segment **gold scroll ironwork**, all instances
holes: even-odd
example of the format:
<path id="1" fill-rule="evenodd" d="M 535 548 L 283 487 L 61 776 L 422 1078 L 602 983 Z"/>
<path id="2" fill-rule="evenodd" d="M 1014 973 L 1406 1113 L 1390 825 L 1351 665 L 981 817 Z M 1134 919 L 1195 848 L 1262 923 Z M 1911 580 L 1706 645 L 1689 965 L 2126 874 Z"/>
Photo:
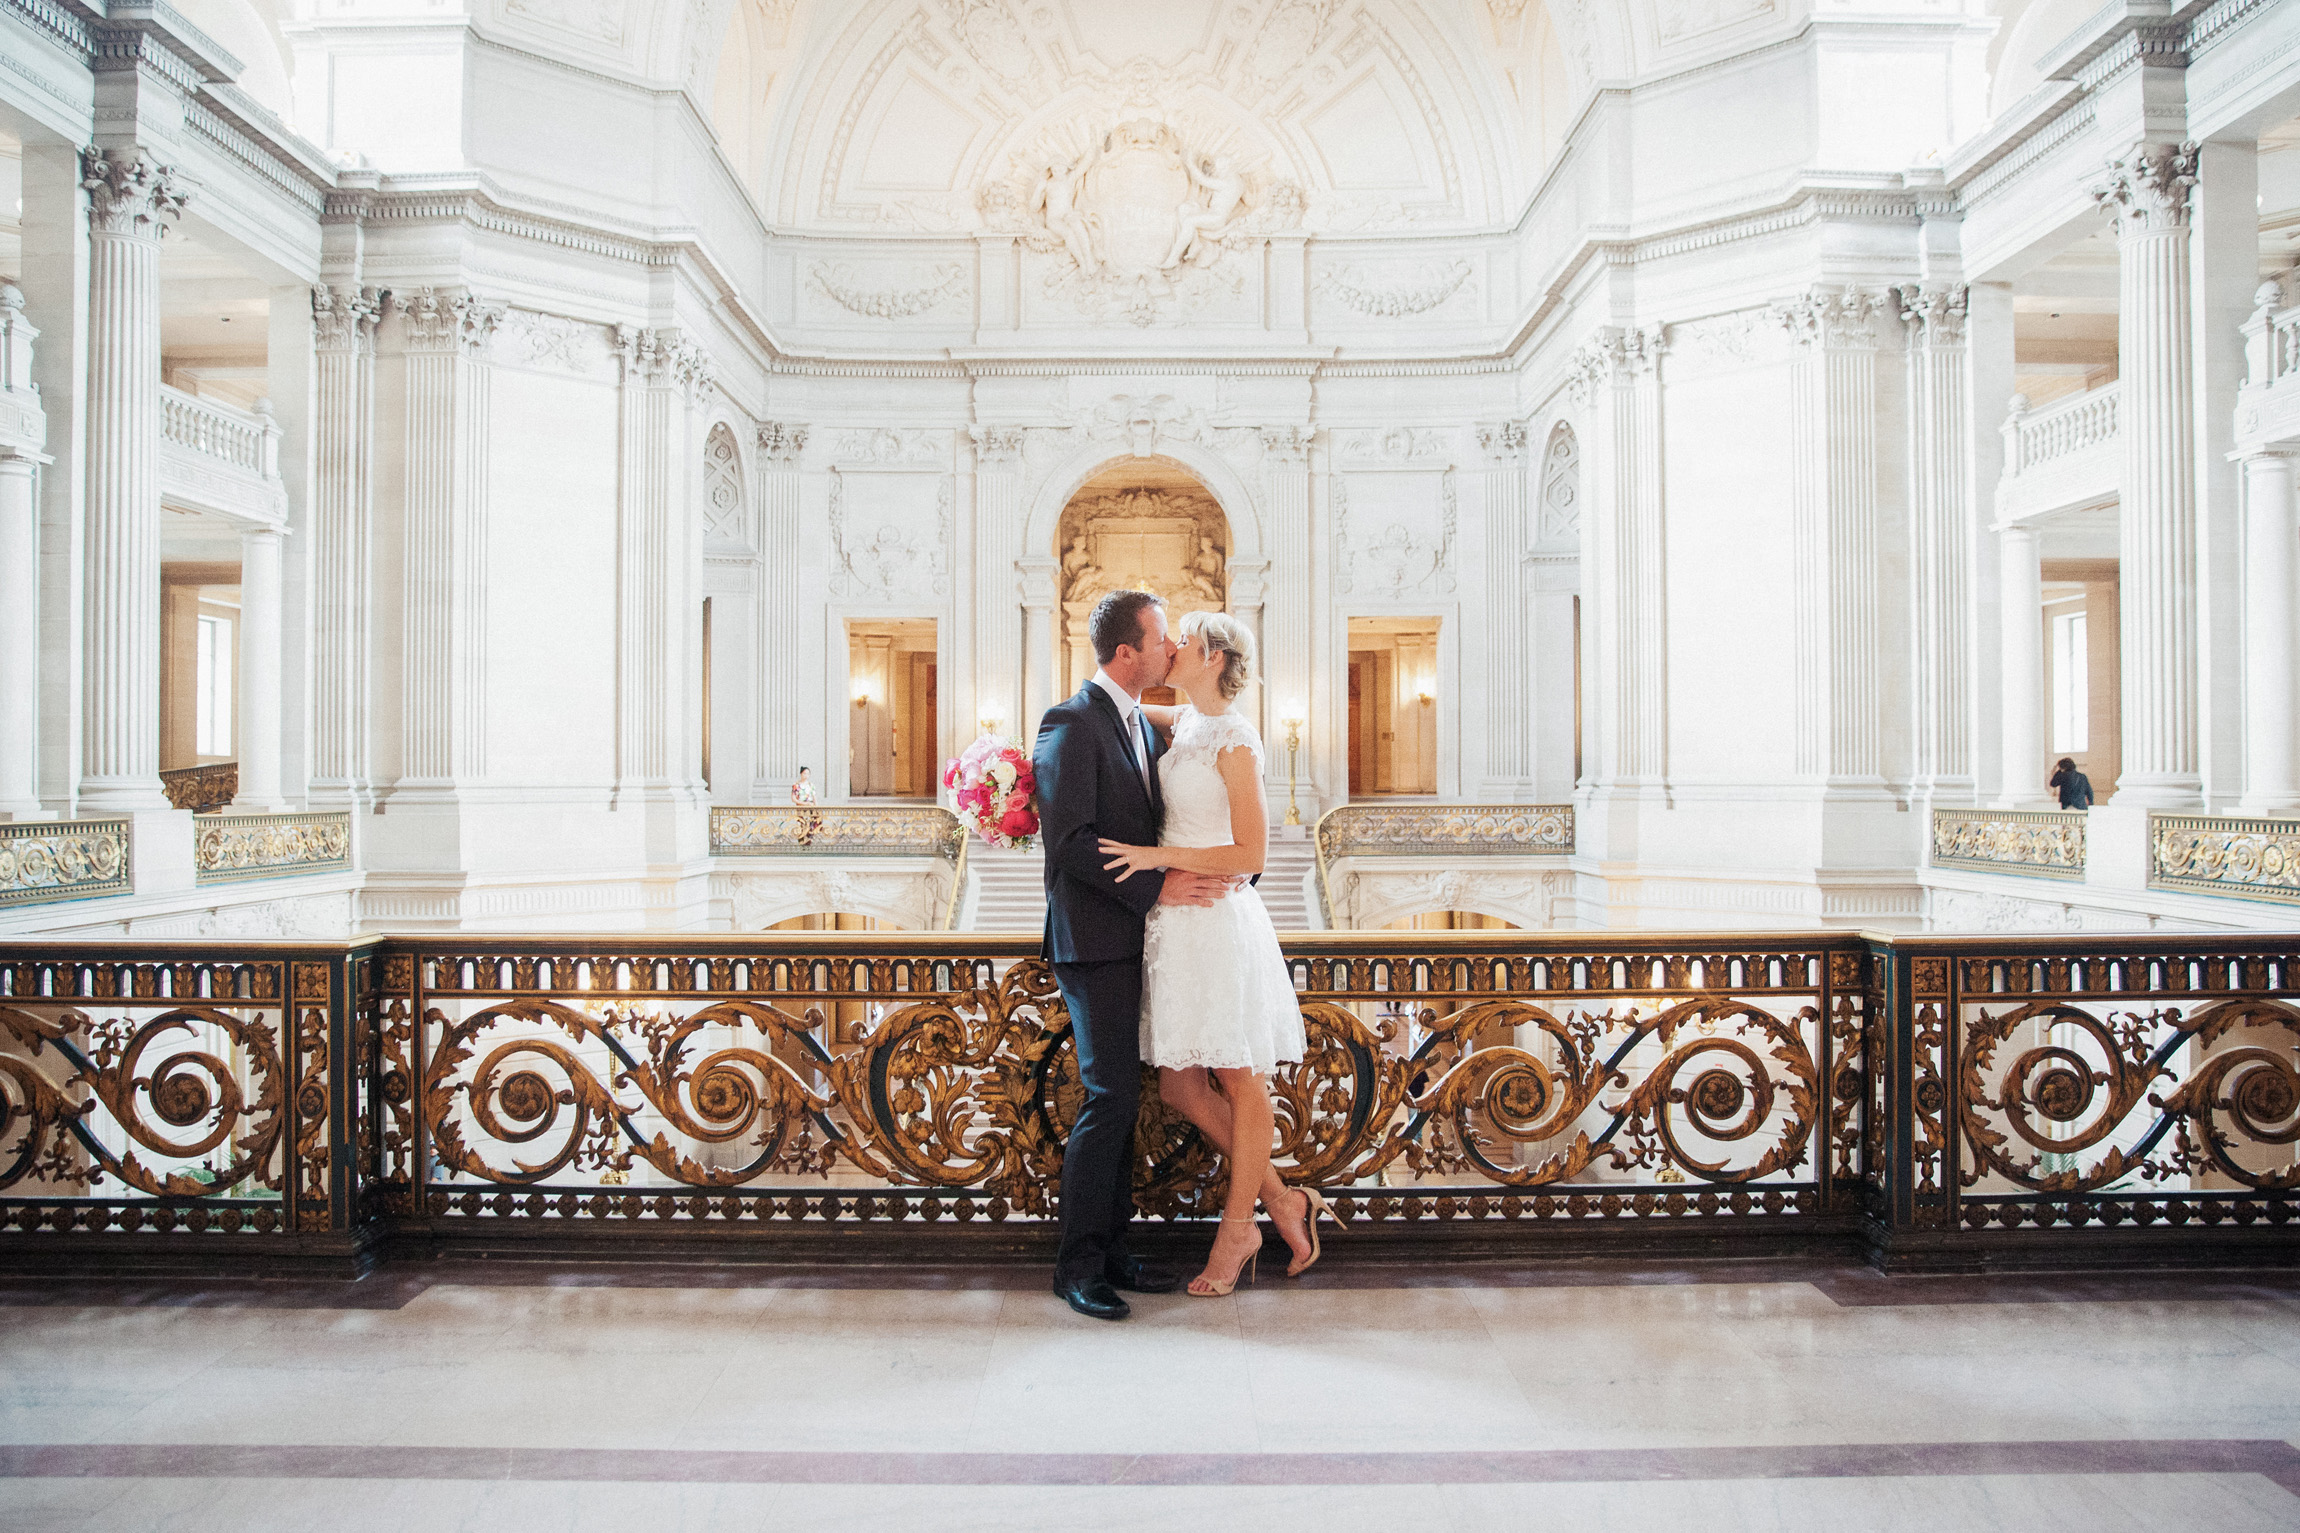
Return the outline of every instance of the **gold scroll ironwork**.
<path id="1" fill-rule="evenodd" d="M 2149 818 L 2149 886 L 2210 895 L 2300 904 L 2300 819 L 2242 818 L 2152 813 Z"/>
<path id="2" fill-rule="evenodd" d="M 2020 811 L 1937 807 L 1932 813 L 1932 865 L 2067 880 L 2081 880 L 2085 875 L 2087 819 L 2084 811 Z"/>
<path id="3" fill-rule="evenodd" d="M 128 893 L 131 887 L 131 824 L 125 818 L 0 825 L 0 907 Z"/>
<path id="4" fill-rule="evenodd" d="M 202 884 L 349 870 L 350 866 L 350 814 L 345 811 L 204 817 L 195 825 L 195 879 Z"/>

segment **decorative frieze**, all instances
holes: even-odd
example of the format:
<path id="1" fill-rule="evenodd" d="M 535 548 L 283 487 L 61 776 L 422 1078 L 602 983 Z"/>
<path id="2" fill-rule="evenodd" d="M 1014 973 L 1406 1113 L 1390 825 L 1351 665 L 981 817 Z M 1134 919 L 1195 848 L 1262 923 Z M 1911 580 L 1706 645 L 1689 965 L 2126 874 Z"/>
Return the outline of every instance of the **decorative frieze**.
<path id="1" fill-rule="evenodd" d="M 933 856 L 955 861 L 965 836 L 964 827 L 955 815 L 942 808 L 825 806 L 817 807 L 719 807 L 710 810 L 709 833 L 711 855 L 730 857 L 799 856 Z"/>
<path id="2" fill-rule="evenodd" d="M 2084 811 L 1935 808 L 1931 819 L 1932 866 L 2080 881 L 2085 876 L 2087 816 Z"/>
<path id="3" fill-rule="evenodd" d="M 1478 856 L 1569 855 L 1575 851 L 1575 807 L 1562 805 L 1457 805 L 1386 807 L 1353 805 L 1331 811 L 1319 824 L 1317 849 L 1322 860 L 1364 856 Z"/>
<path id="4" fill-rule="evenodd" d="M 0 825 L 0 907 L 119 894 L 130 891 L 130 822 L 123 818 L 53 822 L 34 822 Z"/>
<path id="5" fill-rule="evenodd" d="M 196 881 L 201 884 L 346 871 L 351 867 L 349 814 L 339 812 L 222 816 L 197 822 L 195 841 Z"/>
<path id="6" fill-rule="evenodd" d="M 814 263 L 808 272 L 815 286 L 840 307 L 865 318 L 881 320 L 906 319 L 926 313 L 952 299 L 963 297 L 967 287 L 965 267 L 955 262 L 921 269 L 915 273 L 918 280 L 908 286 L 872 287 L 849 263 L 826 261 Z"/>
<path id="7" fill-rule="evenodd" d="M 2300 905 L 2300 819 L 2246 818 L 2155 813 L 2149 816 L 2149 886 L 2153 888 Z"/>
<path id="8" fill-rule="evenodd" d="M 1468 288 L 1475 266 L 1466 259 L 1421 262 L 1395 275 L 1376 275 L 1357 267 L 1332 266 L 1323 270 L 1315 281 L 1315 287 L 1354 311 L 1372 318 L 1395 319 L 1423 314 L 1437 309 Z"/>

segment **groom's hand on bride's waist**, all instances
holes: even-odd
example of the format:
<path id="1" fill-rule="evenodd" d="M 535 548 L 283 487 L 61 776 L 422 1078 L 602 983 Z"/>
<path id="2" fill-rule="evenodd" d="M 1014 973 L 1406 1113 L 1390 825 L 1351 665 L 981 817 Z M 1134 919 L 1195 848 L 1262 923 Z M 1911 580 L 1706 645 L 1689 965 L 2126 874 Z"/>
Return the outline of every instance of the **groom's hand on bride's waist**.
<path id="1" fill-rule="evenodd" d="M 1209 907 L 1230 894 L 1234 880 L 1228 877 L 1199 874 L 1170 869 L 1165 875 L 1158 902 L 1162 904 Z"/>

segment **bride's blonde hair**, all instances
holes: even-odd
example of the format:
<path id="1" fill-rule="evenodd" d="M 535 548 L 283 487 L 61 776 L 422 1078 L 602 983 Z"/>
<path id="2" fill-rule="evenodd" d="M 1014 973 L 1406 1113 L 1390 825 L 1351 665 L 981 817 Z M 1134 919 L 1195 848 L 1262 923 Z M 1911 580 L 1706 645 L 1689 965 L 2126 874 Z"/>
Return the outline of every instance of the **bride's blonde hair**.
<path id="1" fill-rule="evenodd" d="M 1189 639 L 1203 633 L 1210 648 L 1221 653 L 1225 658 L 1217 689 L 1225 700 L 1234 700 L 1253 679 L 1255 655 L 1254 640 L 1244 624 L 1226 614 L 1210 611 L 1197 611 L 1183 615 L 1177 630 L 1182 638 Z"/>

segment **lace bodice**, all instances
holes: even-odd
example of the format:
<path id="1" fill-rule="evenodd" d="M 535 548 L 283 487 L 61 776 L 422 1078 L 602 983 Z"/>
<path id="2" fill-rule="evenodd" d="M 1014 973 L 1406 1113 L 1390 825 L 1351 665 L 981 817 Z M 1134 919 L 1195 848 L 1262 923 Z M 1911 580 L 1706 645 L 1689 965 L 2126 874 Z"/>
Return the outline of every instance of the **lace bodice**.
<path id="1" fill-rule="evenodd" d="M 1264 760 L 1261 742 L 1251 723 L 1235 712 L 1207 716 L 1185 705 L 1176 716 L 1172 743 L 1159 760 L 1160 783 L 1165 803 L 1165 815 L 1160 837 L 1161 845 L 1191 847 L 1227 846 L 1233 844 L 1228 788 L 1216 762 L 1221 751 L 1235 747 L 1251 750 L 1258 775 Z"/>

